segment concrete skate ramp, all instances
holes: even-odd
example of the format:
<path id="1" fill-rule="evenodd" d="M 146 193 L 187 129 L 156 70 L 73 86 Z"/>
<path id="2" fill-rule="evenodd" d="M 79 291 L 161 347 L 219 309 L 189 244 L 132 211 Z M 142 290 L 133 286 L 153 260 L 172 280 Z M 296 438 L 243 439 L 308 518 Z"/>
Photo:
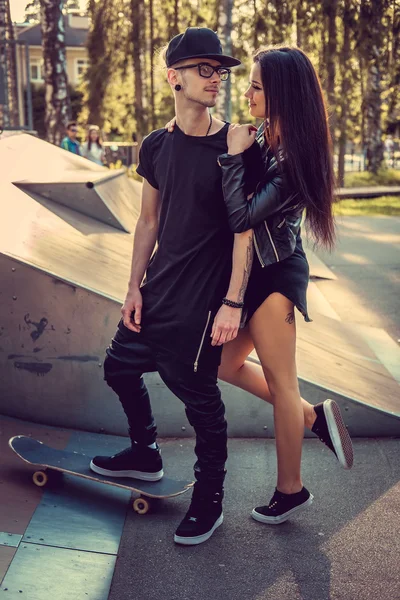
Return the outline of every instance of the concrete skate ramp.
<path id="1" fill-rule="evenodd" d="M 1 178 L 0 187 L 0 395 L 0 413 L 45 424 L 119 434 L 127 433 L 124 413 L 113 393 L 103 381 L 103 362 L 106 348 L 116 328 L 129 277 L 133 236 L 34 193 L 29 194 L 12 184 L 12 179 Z M 303 395 L 315 403 L 329 396 L 337 399 L 345 412 L 346 422 L 353 435 L 395 435 L 400 433 L 398 386 L 358 334 L 333 320 L 314 315 L 315 323 L 304 325 L 299 321 L 298 359 L 300 384 Z M 227 384 L 222 384 L 231 436 L 256 437 L 271 437 L 274 433 L 271 407 L 250 395 Z M 186 436 L 194 434 L 187 422 L 182 404 L 164 387 L 157 374 L 146 375 L 161 436 Z"/>
<path id="2" fill-rule="evenodd" d="M 71 208 L 81 213 L 121 230 L 129 232 L 133 231 L 138 215 L 141 185 L 125 176 L 124 170 L 112 171 L 66 151 L 28 134 L 12 135 L 0 141 L 0 161 L 9 181 L 26 192 L 40 196 Z"/>
<path id="3" fill-rule="evenodd" d="M 364 331 L 356 325 L 343 323 L 317 314 L 314 321 L 308 324 L 298 319 L 298 369 L 303 379 L 336 391 L 350 398 L 356 398 L 364 403 L 400 417 L 400 387 L 393 376 L 382 363 L 368 344 L 364 336 Z"/>
<path id="4" fill-rule="evenodd" d="M 336 280 L 337 276 L 333 272 L 324 262 L 320 260 L 313 250 L 313 246 L 312 241 L 307 242 L 307 237 L 304 241 L 303 245 L 307 258 L 309 264 L 310 274 L 310 279 L 319 279 Z"/>

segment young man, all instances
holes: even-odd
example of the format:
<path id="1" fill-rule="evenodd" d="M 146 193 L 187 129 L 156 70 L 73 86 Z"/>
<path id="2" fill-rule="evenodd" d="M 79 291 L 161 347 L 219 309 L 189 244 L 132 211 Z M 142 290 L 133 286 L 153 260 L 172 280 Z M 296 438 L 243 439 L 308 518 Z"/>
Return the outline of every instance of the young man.
<path id="1" fill-rule="evenodd" d="M 243 297 L 250 270 L 252 231 L 235 236 L 229 230 L 217 157 L 226 150 L 228 125 L 210 116 L 208 108 L 215 105 L 221 82 L 229 77 L 229 67 L 241 64 L 237 59 L 223 55 L 220 41 L 214 32 L 205 28 L 190 28 L 170 41 L 165 56 L 168 80 L 175 96 L 177 121 L 174 133 L 170 134 L 164 128 L 153 132 L 144 139 L 140 153 L 138 173 L 144 177 L 141 214 L 136 228 L 129 288 L 117 332 L 107 352 L 105 363 L 105 380 L 118 395 L 128 418 L 132 446 L 113 457 L 95 457 L 91 463 L 92 471 L 111 476 L 128 476 L 155 481 L 163 476 L 162 461 L 156 441 L 156 427 L 152 414 L 149 396 L 142 378 L 142 373 L 158 371 L 166 386 L 184 402 L 188 419 L 196 433 L 195 484 L 190 509 L 175 533 L 175 542 L 188 545 L 198 544 L 208 539 L 223 520 L 222 505 L 227 449 L 227 427 L 217 377 L 223 343 L 235 338 L 238 332 Z M 158 250 L 152 256 L 156 241 Z"/>
<path id="2" fill-rule="evenodd" d="M 66 150 L 75 154 L 79 155 L 81 154 L 80 149 L 80 145 L 76 138 L 77 138 L 77 134 L 78 130 L 76 121 L 72 121 L 68 123 L 66 133 L 67 131 L 67 136 L 62 139 L 61 143 L 61 147 Z"/>

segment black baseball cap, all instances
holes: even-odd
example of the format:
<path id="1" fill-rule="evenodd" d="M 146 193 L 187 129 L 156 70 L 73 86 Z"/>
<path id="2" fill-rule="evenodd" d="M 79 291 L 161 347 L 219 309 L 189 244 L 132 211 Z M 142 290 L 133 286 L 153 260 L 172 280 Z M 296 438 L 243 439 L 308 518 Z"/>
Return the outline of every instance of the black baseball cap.
<path id="1" fill-rule="evenodd" d="M 182 34 L 177 35 L 169 42 L 166 53 L 166 66 L 170 67 L 179 61 L 191 58 L 204 58 L 213 59 L 219 61 L 223 66 L 230 67 L 236 66 L 242 64 L 239 60 L 223 54 L 221 43 L 216 33 L 207 28 L 190 27 Z"/>

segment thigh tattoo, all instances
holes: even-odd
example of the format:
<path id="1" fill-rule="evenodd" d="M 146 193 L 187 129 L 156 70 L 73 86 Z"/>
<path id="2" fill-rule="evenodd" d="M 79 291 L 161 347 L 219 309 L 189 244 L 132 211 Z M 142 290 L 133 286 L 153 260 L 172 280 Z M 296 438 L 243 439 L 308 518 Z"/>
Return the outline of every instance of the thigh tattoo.
<path id="1" fill-rule="evenodd" d="M 285 323 L 286 322 L 289 324 L 293 324 L 295 319 L 295 316 L 294 311 L 288 313 L 285 319 Z"/>

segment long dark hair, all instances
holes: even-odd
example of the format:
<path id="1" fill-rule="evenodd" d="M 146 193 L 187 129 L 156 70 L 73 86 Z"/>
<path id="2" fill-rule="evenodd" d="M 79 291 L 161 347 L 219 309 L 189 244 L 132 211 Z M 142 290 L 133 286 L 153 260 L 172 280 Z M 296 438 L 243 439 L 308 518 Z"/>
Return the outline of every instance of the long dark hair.
<path id="1" fill-rule="evenodd" d="M 314 67 L 305 53 L 297 47 L 283 46 L 274 46 L 258 50 L 253 60 L 260 65 L 262 81 L 266 103 L 265 138 L 282 168 L 281 155 L 282 151 L 285 164 L 284 168 L 306 211 L 305 225 L 313 235 L 317 244 L 322 244 L 332 250 L 335 240 L 335 224 L 332 210 L 335 182 L 331 136 L 329 130 L 327 112 L 319 79 Z"/>

